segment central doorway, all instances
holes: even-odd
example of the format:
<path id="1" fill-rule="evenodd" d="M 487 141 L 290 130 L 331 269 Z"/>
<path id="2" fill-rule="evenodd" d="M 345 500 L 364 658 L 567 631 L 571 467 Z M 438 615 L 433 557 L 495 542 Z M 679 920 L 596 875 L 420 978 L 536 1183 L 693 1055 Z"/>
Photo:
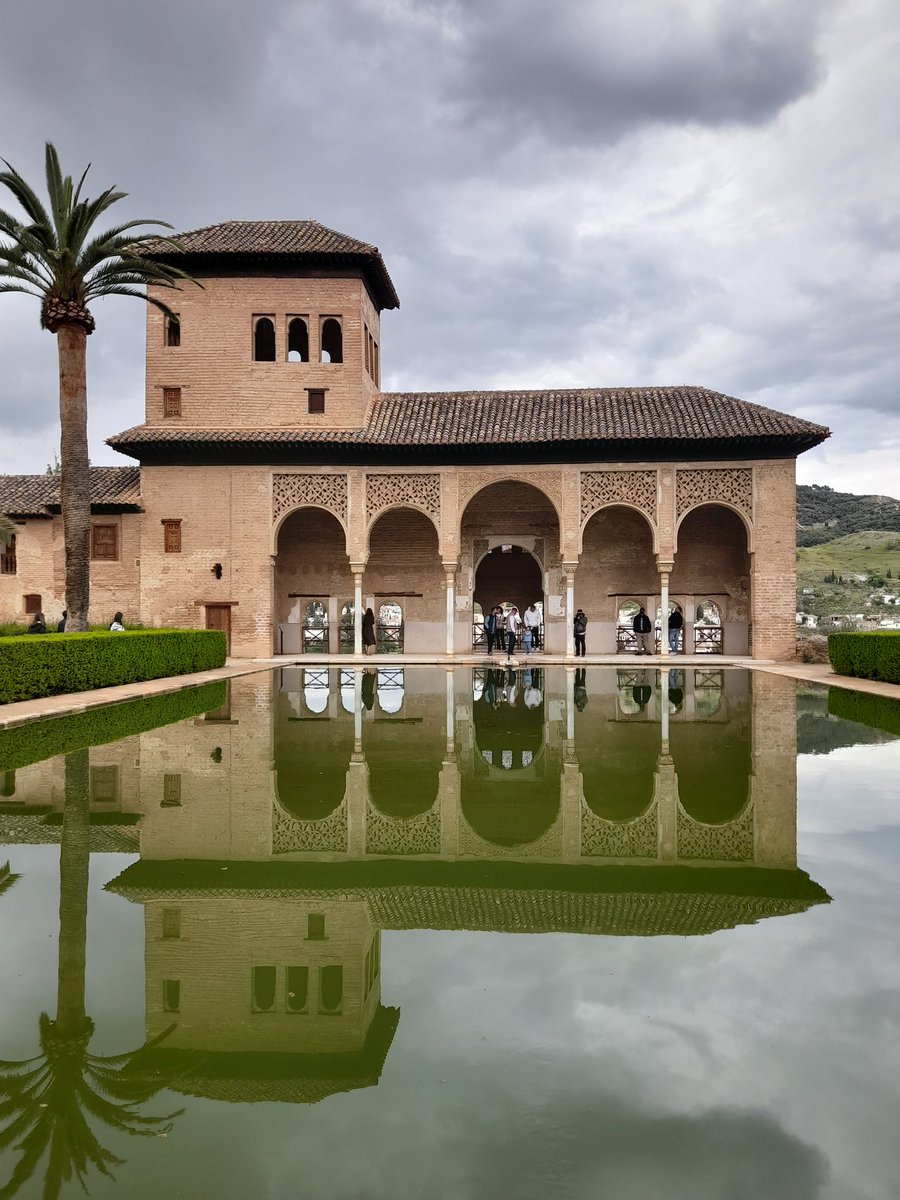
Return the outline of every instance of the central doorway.
<path id="1" fill-rule="evenodd" d="M 525 610 L 534 602 L 543 614 L 543 580 L 540 564 L 530 552 L 515 544 L 498 545 L 483 557 L 476 570 L 473 602 L 480 607 L 482 616 L 498 605 L 506 611 L 514 604 L 518 610 L 520 619 L 524 619 Z M 475 646 L 483 644 L 476 629 L 474 633 Z"/>

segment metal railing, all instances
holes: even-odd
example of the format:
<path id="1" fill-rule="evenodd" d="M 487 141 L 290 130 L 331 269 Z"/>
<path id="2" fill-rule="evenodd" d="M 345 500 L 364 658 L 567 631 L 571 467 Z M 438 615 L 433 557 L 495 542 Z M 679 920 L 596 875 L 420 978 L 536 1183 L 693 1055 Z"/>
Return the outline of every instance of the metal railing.
<path id="1" fill-rule="evenodd" d="M 483 621 L 472 621 L 472 647 L 474 651 L 487 650 L 487 635 L 483 625 Z M 540 649 L 544 648 L 544 624 L 542 623 L 537 628 L 538 639 L 536 648 Z M 522 650 L 525 630 L 523 623 L 520 628 L 517 638 L 517 650 Z M 495 635 L 494 647 L 505 645 L 506 633 Z M 504 640 L 500 642 L 501 635 Z"/>
<path id="2" fill-rule="evenodd" d="M 695 625 L 693 631 L 693 653 L 718 654 L 723 654 L 723 631 L 721 626 L 705 626 Z"/>
<path id="3" fill-rule="evenodd" d="M 328 627 L 303 627 L 302 642 L 303 653 L 327 653 L 329 648 L 328 643 Z"/>
<path id="4" fill-rule="evenodd" d="M 404 649 L 404 624 L 390 625 L 378 623 L 376 627 L 376 653 L 402 653 Z"/>

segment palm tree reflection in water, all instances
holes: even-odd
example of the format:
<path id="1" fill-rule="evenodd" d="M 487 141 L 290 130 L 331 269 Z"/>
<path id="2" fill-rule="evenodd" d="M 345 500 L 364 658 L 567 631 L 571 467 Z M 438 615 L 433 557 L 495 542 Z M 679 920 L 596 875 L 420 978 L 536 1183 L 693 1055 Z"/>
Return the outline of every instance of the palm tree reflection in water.
<path id="1" fill-rule="evenodd" d="M 139 1136 L 165 1136 L 183 1109 L 161 1116 L 144 1116 L 138 1108 L 168 1085 L 171 1077 L 126 1070 L 139 1050 L 111 1056 L 92 1055 L 88 1049 L 95 1024 L 85 1012 L 85 966 L 90 839 L 88 750 L 68 754 L 65 763 L 65 802 L 60 853 L 60 920 L 57 1017 L 52 1021 L 45 1012 L 39 1018 L 40 1055 L 21 1062 L 0 1060 L 0 1151 L 13 1147 L 22 1153 L 7 1184 L 0 1191 L 0 1200 L 12 1198 L 33 1175 L 46 1152 L 43 1199 L 55 1200 L 63 1184 L 75 1177 L 86 1192 L 87 1175 L 91 1167 L 111 1177 L 111 1168 L 125 1161 L 102 1146 L 88 1118 L 119 1132 Z M 140 1049 L 157 1044 L 171 1032 L 167 1030 Z"/>

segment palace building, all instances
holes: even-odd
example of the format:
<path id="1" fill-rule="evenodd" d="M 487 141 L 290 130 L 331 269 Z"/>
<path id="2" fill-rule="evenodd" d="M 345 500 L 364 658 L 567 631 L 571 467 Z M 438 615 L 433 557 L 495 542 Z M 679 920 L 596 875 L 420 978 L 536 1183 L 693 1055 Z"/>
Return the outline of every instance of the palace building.
<path id="1" fill-rule="evenodd" d="M 795 641 L 795 459 L 829 435 L 824 427 L 697 386 L 437 393 L 382 393 L 381 313 L 400 304 L 379 249 L 310 221 L 243 221 L 210 226 L 151 246 L 153 256 L 176 262 L 203 285 L 159 295 L 177 311 L 177 322 L 148 305 L 145 422 L 108 440 L 139 465 L 92 469 L 91 618 L 101 623 L 119 609 L 135 624 L 224 628 L 236 656 L 361 650 L 361 612 L 375 611 L 380 649 L 433 655 L 468 652 L 481 646 L 482 614 L 496 604 L 538 605 L 546 650 L 571 653 L 574 612 L 584 608 L 592 654 L 631 650 L 631 616 L 642 605 L 656 622 L 663 655 L 668 614 L 677 603 L 684 615 L 683 649 L 769 659 L 792 658 Z M 0 619 L 19 620 L 39 609 L 55 620 L 65 603 L 62 532 L 56 481 L 48 476 L 0 477 L 0 508 L 17 522 L 16 538 L 0 562 Z"/>

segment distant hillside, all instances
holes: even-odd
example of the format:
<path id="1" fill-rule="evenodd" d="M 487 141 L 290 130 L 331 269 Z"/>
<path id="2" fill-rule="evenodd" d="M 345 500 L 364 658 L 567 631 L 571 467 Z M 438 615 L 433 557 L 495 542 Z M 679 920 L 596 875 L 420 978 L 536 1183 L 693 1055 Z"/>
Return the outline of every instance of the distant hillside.
<path id="1" fill-rule="evenodd" d="M 820 485 L 797 485 L 797 545 L 801 547 L 815 546 L 854 533 L 865 531 L 881 531 L 900 532 L 900 500 L 885 496 L 865 495 L 838 492 L 829 487 Z"/>

